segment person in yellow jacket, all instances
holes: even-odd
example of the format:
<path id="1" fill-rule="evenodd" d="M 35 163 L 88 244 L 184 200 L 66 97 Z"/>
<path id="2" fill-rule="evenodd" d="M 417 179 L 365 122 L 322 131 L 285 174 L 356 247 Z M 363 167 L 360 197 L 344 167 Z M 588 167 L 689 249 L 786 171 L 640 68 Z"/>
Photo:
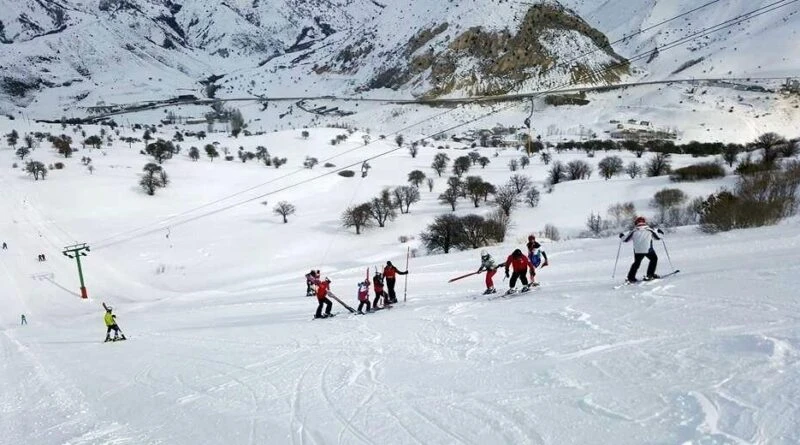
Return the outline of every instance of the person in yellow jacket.
<path id="1" fill-rule="evenodd" d="M 103 302 L 103 306 L 106 311 L 104 317 L 104 321 L 107 328 L 107 334 L 104 342 L 122 340 L 126 340 L 125 335 L 121 331 L 116 321 L 116 316 L 112 312 L 112 307 L 108 306 Z M 114 335 L 113 339 L 109 336 L 112 330 L 114 331 Z M 121 334 L 121 338 L 119 337 Z"/>

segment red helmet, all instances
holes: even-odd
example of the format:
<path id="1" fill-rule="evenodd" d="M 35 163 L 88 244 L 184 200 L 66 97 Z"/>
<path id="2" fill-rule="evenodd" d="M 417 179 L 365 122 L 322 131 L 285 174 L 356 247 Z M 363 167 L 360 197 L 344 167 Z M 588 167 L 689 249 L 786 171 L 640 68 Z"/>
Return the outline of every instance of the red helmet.
<path id="1" fill-rule="evenodd" d="M 533 235 L 529 235 L 528 238 L 529 241 L 535 240 L 535 236 Z"/>
<path id="2" fill-rule="evenodd" d="M 635 225 L 642 225 L 646 224 L 646 219 L 642 216 L 637 216 L 634 221 Z"/>

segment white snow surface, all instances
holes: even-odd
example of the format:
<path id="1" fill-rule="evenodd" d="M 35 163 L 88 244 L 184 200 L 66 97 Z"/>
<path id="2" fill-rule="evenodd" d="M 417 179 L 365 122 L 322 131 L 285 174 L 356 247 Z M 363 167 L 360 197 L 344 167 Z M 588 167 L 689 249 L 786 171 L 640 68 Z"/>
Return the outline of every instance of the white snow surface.
<path id="1" fill-rule="evenodd" d="M 681 273 L 660 281 L 613 289 L 623 279 L 632 255 L 624 244 L 613 281 L 617 238 L 543 241 L 552 265 L 538 272 L 541 288 L 515 298 L 486 300 L 482 275 L 447 284 L 449 279 L 478 269 L 478 251 L 427 256 L 419 247 L 418 235 L 437 215 L 449 211 L 435 200 L 445 186 L 443 177 L 407 215 L 358 235 L 338 225 L 342 208 L 374 196 L 384 186 L 404 185 L 408 171 L 417 168 L 433 176 L 429 165 L 435 153 L 446 152 L 453 158 L 467 151 L 427 147 L 413 160 L 405 149 L 373 160 L 368 178 L 329 176 L 262 198 L 258 196 L 330 171 L 320 165 L 311 170 L 300 168 L 306 154 L 344 166 L 394 148 L 391 138 L 362 147 L 360 133 L 335 148 L 327 142 L 342 130 L 313 128 L 307 141 L 295 130 L 234 139 L 214 133 L 204 141 L 185 141 L 183 153 L 164 163 L 173 183 L 150 198 L 135 186 L 145 156 L 119 142 L 101 150 L 79 150 L 69 159 L 60 159 L 46 143 L 34 150 L 31 159 L 66 165 L 39 182 L 10 167 L 15 160 L 13 150 L 0 149 L 0 240 L 9 244 L 0 254 L 0 444 L 103 444 L 358 443 L 425 444 L 800 444 L 800 311 L 798 307 L 800 231 L 797 218 L 772 227 L 708 236 L 686 226 L 669 233 L 658 248 L 660 274 L 680 267 Z M 487 248 L 499 261 L 550 222 L 570 238 L 580 232 L 590 211 L 604 213 L 609 204 L 630 200 L 648 217 L 650 196 L 664 187 L 677 186 L 694 198 L 733 184 L 735 178 L 676 185 L 663 178 L 601 180 L 594 175 L 590 180 L 560 184 L 534 208 L 522 206 L 513 215 L 513 228 L 504 244 Z M 408 281 L 398 280 L 401 302 L 392 309 L 354 317 L 334 302 L 337 318 L 312 321 L 316 300 L 304 296 L 304 272 L 316 268 L 332 279 L 332 290 L 352 306 L 363 272 L 391 260 L 403 270 L 408 247 L 420 255 L 410 259 Z M 282 169 L 203 158 L 194 163 L 186 156 L 187 147 L 217 141 L 233 150 L 261 145 L 290 161 Z M 493 163 L 470 172 L 499 185 L 509 177 L 508 161 L 521 155 L 513 150 L 480 149 Z M 90 299 L 79 299 L 75 261 L 60 255 L 63 246 L 86 241 L 93 248 L 82 261 Z M 112 305 L 128 341 L 105 344 L 101 301 Z M 27 127 L 20 121 L 0 120 L 0 131 L 61 131 L 60 127 Z M 286 225 L 270 210 L 281 199 L 298 206 Z M 547 169 L 537 157 L 523 173 L 540 185 Z M 178 222 L 249 199 L 247 203 L 183 224 Z M 456 214 L 489 212 L 461 201 Z M 555 159 L 586 159 L 584 154 L 566 152 Z M 92 157 L 93 175 L 79 162 L 82 156 Z M 494 279 L 501 292 L 508 287 L 500 272 Z M 675 167 L 699 161 L 678 155 Z M 397 240 L 402 234 L 415 238 L 405 245 Z M 229 201 L 222 198 L 252 187 Z M 18 326 L 23 312 L 30 324 Z M 90 136 L 99 127 L 84 126 Z M 156 135 L 169 138 L 173 128 Z M 49 260 L 35 261 L 42 251 Z"/>

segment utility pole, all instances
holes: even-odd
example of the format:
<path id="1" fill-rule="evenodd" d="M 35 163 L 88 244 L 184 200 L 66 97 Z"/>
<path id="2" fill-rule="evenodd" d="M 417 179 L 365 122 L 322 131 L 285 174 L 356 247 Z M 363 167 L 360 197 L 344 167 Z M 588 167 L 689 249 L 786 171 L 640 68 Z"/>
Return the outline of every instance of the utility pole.
<path id="1" fill-rule="evenodd" d="M 91 251 L 90 250 L 89 246 L 84 243 L 74 245 L 65 247 L 62 253 L 66 256 L 70 258 L 75 258 L 77 262 L 78 271 L 80 280 L 81 298 L 86 299 L 88 298 L 87 290 L 85 286 L 84 281 L 80 259 L 81 256 L 87 256 L 87 252 Z"/>

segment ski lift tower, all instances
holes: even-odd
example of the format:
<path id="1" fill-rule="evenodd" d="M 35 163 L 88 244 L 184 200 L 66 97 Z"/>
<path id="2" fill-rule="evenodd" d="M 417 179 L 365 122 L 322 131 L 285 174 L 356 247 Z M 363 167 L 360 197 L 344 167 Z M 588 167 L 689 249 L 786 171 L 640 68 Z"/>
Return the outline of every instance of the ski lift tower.
<path id="1" fill-rule="evenodd" d="M 78 271 L 80 280 L 81 298 L 86 299 L 88 298 L 87 290 L 84 283 L 84 279 L 80 259 L 81 256 L 87 256 L 87 254 L 90 250 L 89 246 L 84 243 L 74 245 L 65 247 L 62 253 L 66 256 L 70 258 L 75 258 L 77 262 Z"/>

